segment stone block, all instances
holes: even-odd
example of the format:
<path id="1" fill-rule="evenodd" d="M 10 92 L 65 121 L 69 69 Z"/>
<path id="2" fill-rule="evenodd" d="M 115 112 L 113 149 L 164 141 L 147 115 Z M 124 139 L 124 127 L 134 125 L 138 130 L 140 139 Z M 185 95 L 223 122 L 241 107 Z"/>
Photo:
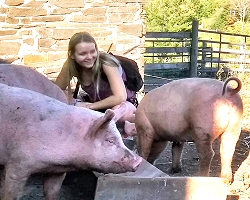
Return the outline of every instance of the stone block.
<path id="1" fill-rule="evenodd" d="M 0 7 L 0 14 L 6 14 L 8 12 L 9 8 L 1 6 Z"/>
<path id="2" fill-rule="evenodd" d="M 43 27 L 40 27 L 36 28 L 36 30 L 42 39 L 43 38 L 51 38 L 52 36 L 52 32 L 49 28 Z"/>
<path id="3" fill-rule="evenodd" d="M 6 18 L 5 16 L 0 16 L 0 22 L 5 22 Z"/>
<path id="4" fill-rule="evenodd" d="M 25 38 L 27 39 L 23 39 L 24 44 L 26 44 L 30 46 L 34 46 L 34 38 Z"/>
<path id="5" fill-rule="evenodd" d="M 140 19 L 138 15 L 134 13 L 112 13 L 110 16 L 109 22 L 112 23 L 118 23 L 122 22 L 124 23 L 128 23 L 136 21 Z"/>
<path id="6" fill-rule="evenodd" d="M 59 51 L 61 52 L 57 51 L 52 53 L 51 52 L 48 54 L 48 58 L 49 62 L 61 60 L 64 60 L 64 62 L 67 58 L 67 51 Z"/>
<path id="7" fill-rule="evenodd" d="M 103 7 L 93 7 L 91 8 L 83 9 L 82 11 L 84 15 L 105 15 L 107 8 Z"/>
<path id="8" fill-rule="evenodd" d="M 47 10 L 43 9 L 35 9 L 31 7 L 10 7 L 9 10 L 9 12 L 7 13 L 9 17 L 27 17 L 34 16 L 32 17 L 37 16 L 46 16 L 47 14 Z"/>
<path id="9" fill-rule="evenodd" d="M 4 29 L 6 30 L 1 29 L 0 32 L 0 36 L 13 35 L 15 35 L 16 34 L 18 30 L 16 29 Z"/>
<path id="10" fill-rule="evenodd" d="M 45 48 L 49 48 L 56 43 L 56 40 L 49 38 L 47 39 L 39 39 L 38 42 L 39 49 L 40 47 Z"/>
<path id="11" fill-rule="evenodd" d="M 26 65 L 30 65 L 31 63 L 46 62 L 48 61 L 48 55 L 46 54 L 37 54 L 35 55 L 31 54 L 27 54 L 29 55 L 25 55 L 23 56 L 24 64 Z"/>
<path id="12" fill-rule="evenodd" d="M 19 19 L 18 18 L 6 17 L 5 23 L 6 22 L 7 23 L 14 24 L 18 24 L 19 23 Z"/>
<path id="13" fill-rule="evenodd" d="M 26 3 L 23 5 L 21 6 L 26 7 L 32 7 L 38 9 L 38 8 L 42 8 L 45 4 L 46 3 L 48 2 L 45 0 L 42 1 L 30 1 Z"/>
<path id="14" fill-rule="evenodd" d="M 62 8 L 58 7 L 60 8 L 56 8 L 51 11 L 50 12 L 51 15 L 56 15 L 61 14 L 59 15 L 71 14 L 72 12 L 72 10 L 66 8 Z"/>
<path id="15" fill-rule="evenodd" d="M 103 44 L 99 43 L 98 46 L 99 46 L 99 50 L 104 51 L 106 52 L 110 47 L 110 46 L 112 42 L 111 41 L 106 44 Z M 115 44 L 114 46 L 113 44 L 110 50 L 110 52 L 114 52 L 116 48 Z"/>
<path id="16" fill-rule="evenodd" d="M 59 47 L 63 47 L 64 50 L 66 46 L 66 50 L 67 52 L 68 48 L 69 39 L 65 39 L 67 40 L 59 40 L 58 39 L 57 44 Z M 73 34 L 72 33 L 72 35 L 73 35 Z"/>
<path id="17" fill-rule="evenodd" d="M 46 22 L 54 22 L 63 21 L 65 17 L 63 16 L 40 16 L 36 17 L 32 17 L 32 22 L 39 22 L 41 21 Z"/>
<path id="18" fill-rule="evenodd" d="M 125 23 L 127 24 L 120 25 L 118 26 L 119 30 L 119 32 L 121 32 L 132 35 L 141 37 L 142 35 L 142 25 L 140 24 L 135 24 Z"/>
<path id="19" fill-rule="evenodd" d="M 215 177 L 163 177 L 149 178 L 118 176 L 100 176 L 98 179 L 95 197 L 95 200 L 116 200 L 120 199 L 127 200 L 169 200 L 226 200 L 227 196 L 227 185 L 223 182 L 221 178 Z"/>
<path id="20" fill-rule="evenodd" d="M 4 56 L 8 55 L 6 56 L 11 55 L 18 55 L 19 51 L 20 51 L 21 43 L 17 42 L 11 42 L 5 41 L 1 41 L 0 44 L 0 53 L 1 57 L 3 54 Z"/>
<path id="21" fill-rule="evenodd" d="M 33 35 L 33 31 L 30 29 L 22 29 L 18 31 L 18 35 L 22 36 L 26 36 L 24 37 L 28 36 L 32 36 Z"/>
<path id="22" fill-rule="evenodd" d="M 6 0 L 5 3 L 6 5 L 11 6 L 19 6 L 23 4 L 24 4 L 24 0 Z"/>
<path id="23" fill-rule="evenodd" d="M 31 20 L 30 17 L 23 17 L 25 18 L 20 18 L 20 24 L 31 24 Z"/>
<path id="24" fill-rule="evenodd" d="M 45 22 L 45 27 L 49 28 L 54 29 L 62 27 L 63 28 L 71 26 L 69 27 L 71 28 L 76 28 L 68 23 L 69 22 L 63 21 L 59 21 L 53 22 L 55 21 L 51 22 Z"/>
<path id="25" fill-rule="evenodd" d="M 104 15 L 74 15 L 70 20 L 70 22 L 74 22 L 87 23 L 87 22 L 90 23 L 88 22 L 95 23 L 105 23 L 107 19 L 108 18 Z"/>
<path id="26" fill-rule="evenodd" d="M 118 6 L 120 7 L 114 6 L 110 6 L 110 8 L 108 10 L 109 13 L 135 13 L 139 11 L 140 9 L 140 5 L 136 3 L 131 4 L 131 3 L 129 4 L 125 4 Z"/>
<path id="27" fill-rule="evenodd" d="M 91 35 L 100 41 L 102 39 L 106 41 L 110 39 L 107 37 L 111 36 L 113 40 L 113 38 L 112 34 L 113 34 L 111 30 L 105 30 L 105 28 L 101 27 L 102 28 L 97 27 L 99 28 L 95 27 L 97 28 L 92 28 L 91 33 Z"/>
<path id="28" fill-rule="evenodd" d="M 54 31 L 53 38 L 59 40 L 61 40 L 70 39 L 73 34 L 79 31 L 78 29 L 54 29 Z"/>
<path id="29" fill-rule="evenodd" d="M 49 3 L 56 6 L 66 8 L 77 8 L 84 7 L 85 5 L 83 0 L 71 0 L 70 2 L 67 0 L 49 0 Z"/>
<path id="30" fill-rule="evenodd" d="M 9 35 L 3 36 L 2 35 L 0 41 L 8 42 L 13 41 L 11 42 L 16 42 L 20 43 L 18 42 L 23 43 L 21 42 L 22 38 L 22 37 L 17 34 L 13 35 Z"/>

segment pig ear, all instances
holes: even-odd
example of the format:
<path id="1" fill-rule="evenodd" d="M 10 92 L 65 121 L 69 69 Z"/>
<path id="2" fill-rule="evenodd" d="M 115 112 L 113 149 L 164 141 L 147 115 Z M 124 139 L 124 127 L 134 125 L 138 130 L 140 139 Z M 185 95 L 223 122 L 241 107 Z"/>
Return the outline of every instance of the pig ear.
<path id="1" fill-rule="evenodd" d="M 127 106 L 125 102 L 124 102 L 120 104 L 118 108 L 113 109 L 114 113 L 115 113 L 114 120 L 116 122 L 124 115 L 127 110 Z"/>
<path id="2" fill-rule="evenodd" d="M 98 119 L 93 122 L 93 124 L 89 130 L 89 133 L 87 135 L 91 136 L 95 135 L 95 134 L 100 127 L 106 123 L 110 122 L 114 117 L 115 115 L 116 114 L 112 111 L 114 110 L 108 109 L 107 109 L 104 115 L 104 116 L 99 117 Z"/>

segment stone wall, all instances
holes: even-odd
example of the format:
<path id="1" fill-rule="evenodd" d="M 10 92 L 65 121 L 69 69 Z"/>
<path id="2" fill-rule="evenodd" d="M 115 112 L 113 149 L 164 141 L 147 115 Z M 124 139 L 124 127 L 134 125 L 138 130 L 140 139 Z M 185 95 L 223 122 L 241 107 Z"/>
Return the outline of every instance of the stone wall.
<path id="1" fill-rule="evenodd" d="M 54 80 L 57 76 L 66 58 L 69 39 L 75 32 L 84 31 L 91 33 L 95 38 L 101 51 L 107 51 L 112 43 L 111 51 L 116 54 L 126 56 L 135 60 L 141 68 L 143 65 L 143 58 L 142 54 L 144 43 L 145 26 L 144 21 L 144 11 L 143 7 L 146 0 L 55 0 L 0 0 L 0 58 L 10 60 L 17 64 L 23 64 L 36 69 L 40 72 L 46 75 L 49 79 Z"/>

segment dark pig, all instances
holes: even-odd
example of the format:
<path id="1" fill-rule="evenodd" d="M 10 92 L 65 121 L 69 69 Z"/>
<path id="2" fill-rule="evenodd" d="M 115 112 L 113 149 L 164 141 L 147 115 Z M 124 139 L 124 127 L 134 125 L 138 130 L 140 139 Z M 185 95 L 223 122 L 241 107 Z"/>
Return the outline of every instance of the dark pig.
<path id="1" fill-rule="evenodd" d="M 159 155 L 165 148 L 169 140 L 173 142 L 173 157 L 172 168 L 173 172 L 177 172 L 181 170 L 180 159 L 184 141 L 194 141 L 196 145 L 199 157 L 200 167 L 200 176 L 209 176 L 210 165 L 214 154 L 212 146 L 215 139 L 221 137 L 220 151 L 221 161 L 221 177 L 225 178 L 231 181 L 232 177 L 231 163 L 237 141 L 240 135 L 243 115 L 243 104 L 239 92 L 241 88 L 241 82 L 236 76 L 228 79 L 225 83 L 218 80 L 206 78 L 189 78 L 174 81 L 153 90 L 146 94 L 140 103 L 135 114 L 135 126 L 137 131 L 139 152 L 142 157 L 152 163 L 156 160 Z M 236 81 L 238 86 L 234 89 L 228 85 L 229 81 Z M 130 126 L 128 129 L 133 130 Z"/>
<path id="2" fill-rule="evenodd" d="M 18 194 L 21 191 L 30 175 L 36 173 L 50 173 L 44 184 L 44 191 L 46 199 L 56 199 L 66 172 L 80 169 L 83 170 L 91 170 L 106 173 L 120 173 L 130 171 L 135 171 L 138 167 L 142 159 L 125 147 L 114 120 L 114 112 L 110 109 L 103 113 L 84 108 L 75 107 L 38 93 L 33 91 L 15 87 L 10 87 L 4 84 L 0 84 L 0 164 L 5 166 L 5 175 L 3 181 L 1 200 L 12 200 L 20 198 Z"/>
<path id="3" fill-rule="evenodd" d="M 4 60 L 0 60 L 0 83 L 2 83 L 6 84 L 10 86 L 19 87 L 31 90 L 48 96 L 56 99 L 65 103 L 68 103 L 67 97 L 65 93 L 55 84 L 46 77 L 37 71 L 25 66 L 19 65 L 9 64 L 5 62 L 8 62 Z"/>

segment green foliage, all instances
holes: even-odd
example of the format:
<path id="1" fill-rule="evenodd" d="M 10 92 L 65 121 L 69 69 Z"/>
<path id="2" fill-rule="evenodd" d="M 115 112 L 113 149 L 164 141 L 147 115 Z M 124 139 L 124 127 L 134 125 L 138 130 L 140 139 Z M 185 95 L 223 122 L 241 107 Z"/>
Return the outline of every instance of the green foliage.
<path id="1" fill-rule="evenodd" d="M 212 13 L 211 16 L 207 18 L 204 17 L 201 22 L 202 22 L 203 26 L 201 27 L 205 29 L 216 30 L 223 30 L 227 24 L 228 14 L 227 16 L 228 11 L 224 8 L 220 7 L 222 8 L 216 8 L 213 15 Z"/>
<path id="2" fill-rule="evenodd" d="M 157 32 L 155 31 L 164 32 L 174 32 L 187 31 L 191 30 L 193 19 L 199 20 L 201 29 L 208 29 L 213 30 L 226 31 L 230 30 L 234 32 L 241 33 L 249 32 L 248 24 L 250 22 L 247 18 L 242 30 L 239 25 L 239 18 L 237 14 L 242 8 L 236 8 L 239 10 L 235 10 L 233 5 L 238 0 L 173 0 L 152 0 L 148 2 L 146 7 L 147 19 L 147 31 Z M 235 11 L 236 15 L 231 14 Z"/>
<path id="3" fill-rule="evenodd" d="M 231 25 L 226 27 L 225 30 L 226 32 L 235 33 L 239 34 L 250 35 L 250 23 L 246 23 L 238 21 L 236 22 L 235 23 Z"/>
<path id="4" fill-rule="evenodd" d="M 202 5 L 198 3 L 201 1 L 197 0 L 153 0 L 148 3 L 148 4 L 146 8 L 147 18 L 147 25 L 148 31 L 163 31 L 174 32 L 190 30 L 192 25 L 192 20 L 194 19 L 198 19 L 200 18 L 199 13 L 201 9 L 202 11 Z"/>

